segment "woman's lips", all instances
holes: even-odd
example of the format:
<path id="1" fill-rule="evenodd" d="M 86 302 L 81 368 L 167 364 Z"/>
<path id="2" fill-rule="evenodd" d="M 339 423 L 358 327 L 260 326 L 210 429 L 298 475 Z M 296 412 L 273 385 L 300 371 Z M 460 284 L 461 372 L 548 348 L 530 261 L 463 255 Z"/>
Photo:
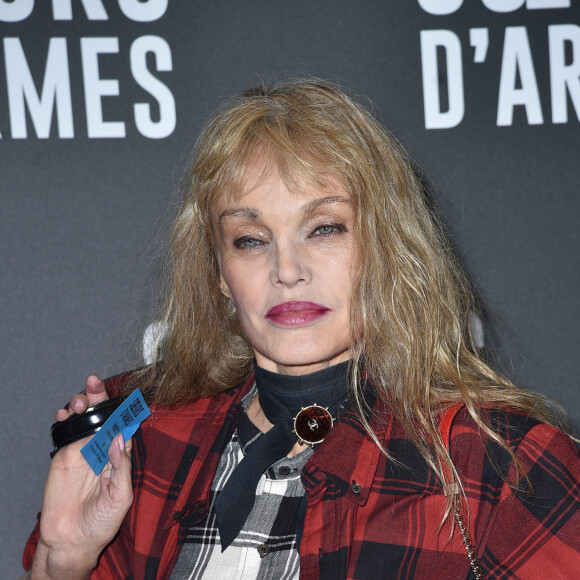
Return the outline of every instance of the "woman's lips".
<path id="1" fill-rule="evenodd" d="M 272 308 L 266 313 L 265 318 L 276 324 L 287 326 L 298 326 L 308 324 L 324 316 L 331 311 L 331 309 L 316 303 L 305 301 L 292 301 L 277 305 Z"/>

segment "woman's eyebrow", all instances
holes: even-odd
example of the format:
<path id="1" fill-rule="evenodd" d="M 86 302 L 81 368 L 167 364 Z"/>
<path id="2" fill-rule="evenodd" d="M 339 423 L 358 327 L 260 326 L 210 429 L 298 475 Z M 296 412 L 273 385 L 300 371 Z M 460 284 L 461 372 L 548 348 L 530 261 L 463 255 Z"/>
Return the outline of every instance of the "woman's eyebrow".
<path id="1" fill-rule="evenodd" d="M 350 205 L 351 202 L 349 198 L 344 196 L 328 196 L 324 197 L 315 199 L 308 203 L 302 208 L 301 213 L 305 216 L 310 214 L 318 210 L 323 207 L 328 205 L 339 204 L 345 204 Z"/>
<path id="2" fill-rule="evenodd" d="M 253 219 L 259 219 L 260 215 L 260 212 L 251 208 L 244 207 L 238 208 L 227 209 L 220 213 L 218 221 L 221 225 L 222 219 L 228 217 L 243 217 Z"/>
<path id="3" fill-rule="evenodd" d="M 350 205 L 350 199 L 344 196 L 326 196 L 324 197 L 315 199 L 309 202 L 302 207 L 301 212 L 302 215 L 308 215 L 327 205 L 340 204 L 346 204 Z M 218 222 L 221 223 L 224 218 L 231 217 L 238 217 L 254 219 L 260 219 L 261 215 L 259 211 L 255 209 L 247 207 L 243 207 L 239 208 L 233 208 L 227 209 L 221 212 L 218 218 Z"/>

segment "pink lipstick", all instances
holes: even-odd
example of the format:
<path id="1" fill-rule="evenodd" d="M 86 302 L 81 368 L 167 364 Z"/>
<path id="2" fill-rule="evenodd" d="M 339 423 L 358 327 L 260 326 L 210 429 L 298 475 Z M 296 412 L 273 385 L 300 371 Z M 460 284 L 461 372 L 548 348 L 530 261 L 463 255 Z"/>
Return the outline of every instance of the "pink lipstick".
<path id="1" fill-rule="evenodd" d="M 265 318 L 276 324 L 284 326 L 299 326 L 308 324 L 324 316 L 332 310 L 316 303 L 305 301 L 290 301 L 275 306 L 266 313 Z"/>

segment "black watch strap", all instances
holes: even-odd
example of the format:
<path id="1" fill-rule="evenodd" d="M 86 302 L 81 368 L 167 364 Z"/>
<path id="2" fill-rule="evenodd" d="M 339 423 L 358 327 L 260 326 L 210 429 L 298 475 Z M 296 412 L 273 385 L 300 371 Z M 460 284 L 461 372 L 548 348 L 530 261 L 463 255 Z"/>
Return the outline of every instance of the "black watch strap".
<path id="1" fill-rule="evenodd" d="M 102 402 L 88 408 L 84 413 L 71 415 L 67 420 L 55 422 L 51 427 L 51 437 L 54 449 L 51 453 L 51 458 L 63 447 L 83 438 L 90 436 L 97 432 L 122 401 L 124 397 L 117 397 Z"/>

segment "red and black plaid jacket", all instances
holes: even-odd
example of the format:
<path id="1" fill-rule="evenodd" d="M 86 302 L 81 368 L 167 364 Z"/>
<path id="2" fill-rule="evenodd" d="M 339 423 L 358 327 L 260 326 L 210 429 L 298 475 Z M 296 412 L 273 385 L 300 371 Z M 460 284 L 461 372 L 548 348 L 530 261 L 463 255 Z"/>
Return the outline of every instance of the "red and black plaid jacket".
<path id="1" fill-rule="evenodd" d="M 307 496 L 307 508 L 300 551 L 301 578 L 335 580 L 344 579 L 469 578 L 470 565 L 457 529 L 450 541 L 448 524 L 438 531 L 447 502 L 438 479 L 387 412 L 385 425 L 378 435 L 397 462 L 388 461 L 365 431 L 354 414 L 346 413 L 309 460 L 302 473 Z M 484 443 L 466 411 L 461 411 L 452 427 L 450 448 L 469 501 L 471 532 L 486 578 L 579 578 L 580 572 L 580 462 L 577 448 L 565 433 L 508 411 L 490 412 L 491 423 L 510 444 L 535 487 L 533 492 L 507 485 L 501 475 L 514 479 L 510 456 L 493 443 Z M 91 579 L 167 579 L 178 556 L 179 538 L 190 525 L 206 517 L 210 487 L 221 453 L 236 426 L 236 406 L 252 382 L 215 398 L 206 398 L 173 411 L 158 407 L 134 437 L 133 466 L 134 503 L 114 541 L 105 549 Z M 24 556 L 25 569 L 31 567 L 39 526 L 27 544 Z"/>

